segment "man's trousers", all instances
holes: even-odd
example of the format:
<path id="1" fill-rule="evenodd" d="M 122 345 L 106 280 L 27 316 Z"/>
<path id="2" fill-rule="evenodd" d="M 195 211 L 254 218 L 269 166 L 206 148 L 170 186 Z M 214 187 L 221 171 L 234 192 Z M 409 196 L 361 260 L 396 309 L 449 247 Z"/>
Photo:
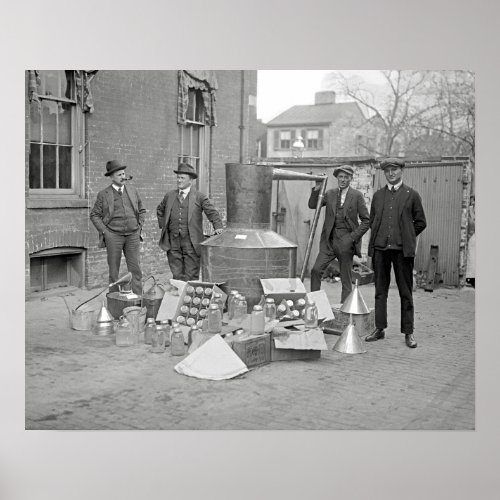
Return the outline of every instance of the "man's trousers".
<path id="1" fill-rule="evenodd" d="M 109 284 L 118 280 L 122 252 L 124 254 L 128 271 L 132 273 L 132 279 L 131 283 L 133 292 L 142 296 L 142 274 L 140 266 L 140 230 L 138 229 L 133 233 L 126 236 L 106 230 L 104 235 L 107 253 L 107 258 L 109 270 Z M 118 287 L 112 287 L 109 291 L 117 291 Z"/>
<path id="2" fill-rule="evenodd" d="M 414 308 L 412 294 L 414 257 L 404 257 L 402 251 L 396 250 L 379 250 L 375 249 L 372 260 L 375 284 L 375 325 L 377 329 L 385 329 L 387 326 L 387 302 L 389 287 L 391 279 L 391 264 L 393 268 L 400 297 L 401 311 L 401 333 L 408 334 L 413 333 L 414 327 Z"/>
<path id="3" fill-rule="evenodd" d="M 194 281 L 199 280 L 200 268 L 200 257 L 196 252 L 191 242 L 189 235 L 172 235 L 170 237 L 170 250 L 167 251 L 167 259 L 174 279 L 185 281 Z"/>

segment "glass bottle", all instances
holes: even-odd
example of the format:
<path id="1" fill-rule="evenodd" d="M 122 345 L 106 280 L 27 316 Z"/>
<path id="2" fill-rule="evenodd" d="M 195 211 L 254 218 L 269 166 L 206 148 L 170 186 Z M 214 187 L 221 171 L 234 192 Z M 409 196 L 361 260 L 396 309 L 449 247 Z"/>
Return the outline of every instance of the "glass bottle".
<path id="1" fill-rule="evenodd" d="M 305 299 L 301 298 L 299 299 L 297 299 L 295 303 L 295 309 L 299 311 L 301 317 L 303 316 L 304 308 L 305 310 L 306 303 Z"/>
<path id="2" fill-rule="evenodd" d="M 171 354 L 175 356 L 180 356 L 184 355 L 186 351 L 184 343 L 184 336 L 180 328 L 176 328 L 173 332 L 171 338 Z"/>
<path id="3" fill-rule="evenodd" d="M 190 304 L 192 301 L 192 297 L 188 295 L 185 295 L 183 299 L 183 302 L 186 304 Z"/>
<path id="4" fill-rule="evenodd" d="M 155 329 L 156 328 L 156 324 L 154 318 L 149 318 L 148 317 L 147 322 L 144 334 L 144 343 L 147 344 L 151 345 L 152 341 L 152 333 Z"/>
<path id="5" fill-rule="evenodd" d="M 202 296 L 204 291 L 203 288 L 204 287 L 199 286 L 197 287 L 196 287 L 195 291 L 197 295 Z"/>
<path id="6" fill-rule="evenodd" d="M 222 315 L 220 310 L 217 304 L 211 304 L 209 308 L 207 317 L 208 321 L 208 332 L 213 334 L 221 332 L 222 326 Z"/>
<path id="7" fill-rule="evenodd" d="M 277 308 L 277 318 L 279 318 L 283 317 L 286 313 L 286 311 L 287 309 L 285 304 L 279 304 Z"/>
<path id="8" fill-rule="evenodd" d="M 133 339 L 132 330 L 129 322 L 124 316 L 120 316 L 120 320 L 116 330 L 116 334 L 115 341 L 117 346 L 129 346 L 133 345 Z"/>
<path id="9" fill-rule="evenodd" d="M 210 299 L 206 298 L 203 298 L 201 302 L 201 305 L 207 309 L 210 304 Z"/>
<path id="10" fill-rule="evenodd" d="M 234 315 L 234 310 L 235 300 L 236 298 L 239 294 L 237 290 L 232 290 L 229 295 L 227 301 L 228 317 L 229 319 L 233 319 Z"/>
<path id="11" fill-rule="evenodd" d="M 276 319 L 276 306 L 275 302 L 273 298 L 267 298 L 265 302 L 264 309 L 265 320 L 268 321 L 272 321 Z"/>
<path id="12" fill-rule="evenodd" d="M 210 297 L 212 295 L 213 289 L 209 287 L 208 287 L 204 289 L 204 293 L 206 297 Z"/>
<path id="13" fill-rule="evenodd" d="M 192 301 L 193 305 L 198 306 L 201 304 L 201 298 L 199 297 L 194 297 Z"/>
<path id="14" fill-rule="evenodd" d="M 191 295 L 193 295 L 195 290 L 193 286 L 189 285 L 186 288 L 186 294 Z"/>
<path id="15" fill-rule="evenodd" d="M 313 300 L 309 300 L 306 305 L 303 318 L 305 327 L 307 329 L 317 328 L 318 324 L 318 310 L 316 305 Z"/>
<path id="16" fill-rule="evenodd" d="M 265 325 L 265 317 L 263 309 L 261 305 L 255 305 L 251 314 L 250 323 L 250 333 L 253 335 L 259 335 L 264 333 Z"/>

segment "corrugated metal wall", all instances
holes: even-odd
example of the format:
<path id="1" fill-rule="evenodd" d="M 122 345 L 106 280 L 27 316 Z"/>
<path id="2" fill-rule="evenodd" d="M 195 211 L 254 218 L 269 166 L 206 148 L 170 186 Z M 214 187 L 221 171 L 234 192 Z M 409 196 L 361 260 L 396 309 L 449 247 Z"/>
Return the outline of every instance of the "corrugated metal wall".
<path id="1" fill-rule="evenodd" d="M 463 187 L 468 185 L 466 162 L 444 162 L 436 164 L 419 164 L 406 166 L 403 175 L 403 182 L 418 191 L 421 196 L 427 220 L 427 227 L 420 236 L 415 262 L 415 271 L 420 272 L 426 272 L 429 262 L 429 254 L 431 245 L 439 245 L 438 273 L 442 273 L 443 285 L 456 286 L 461 285 L 464 278 L 463 259 L 464 246 L 461 242 L 461 236 L 464 230 L 463 223 L 463 206 L 468 204 L 468 190 Z M 386 181 L 383 171 L 376 169 L 374 183 L 374 191 L 385 185 Z"/>

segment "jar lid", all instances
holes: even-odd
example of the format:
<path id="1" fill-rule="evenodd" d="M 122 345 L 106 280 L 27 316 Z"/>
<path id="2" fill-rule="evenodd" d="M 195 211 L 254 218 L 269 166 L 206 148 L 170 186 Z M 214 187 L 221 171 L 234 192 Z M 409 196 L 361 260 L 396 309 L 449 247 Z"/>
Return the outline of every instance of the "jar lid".
<path id="1" fill-rule="evenodd" d="M 212 310 L 219 309 L 219 306 L 216 304 L 210 304 L 209 309 Z"/>
<path id="2" fill-rule="evenodd" d="M 254 311 L 261 311 L 263 310 L 262 306 L 258 305 L 255 305 L 253 308 Z"/>
<path id="3" fill-rule="evenodd" d="M 276 302 L 274 300 L 274 298 L 266 298 L 266 303 L 272 303 Z"/>

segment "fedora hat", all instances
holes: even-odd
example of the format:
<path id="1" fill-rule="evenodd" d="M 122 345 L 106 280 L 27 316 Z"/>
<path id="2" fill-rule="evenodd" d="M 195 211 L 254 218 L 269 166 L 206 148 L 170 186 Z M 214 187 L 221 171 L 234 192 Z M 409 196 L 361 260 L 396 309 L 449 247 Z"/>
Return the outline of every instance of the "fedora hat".
<path id="1" fill-rule="evenodd" d="M 186 174 L 196 179 L 198 175 L 195 170 L 190 164 L 186 163 L 182 163 L 178 166 L 178 170 L 174 170 L 174 173 L 179 174 Z"/>
<path id="2" fill-rule="evenodd" d="M 393 166 L 403 168 L 405 167 L 405 162 L 397 158 L 388 158 L 386 159 L 381 161 L 380 166 L 381 169 L 384 170 L 389 166 Z"/>
<path id="3" fill-rule="evenodd" d="M 115 172 L 119 170 L 126 169 L 127 167 L 121 164 L 118 160 L 111 160 L 106 163 L 106 171 L 105 176 L 109 176 L 113 174 Z"/>
<path id="4" fill-rule="evenodd" d="M 342 172 L 343 172 L 351 176 L 353 176 L 354 171 L 352 167 L 348 165 L 344 165 L 340 166 L 334 170 L 333 174 L 336 178 Z"/>

